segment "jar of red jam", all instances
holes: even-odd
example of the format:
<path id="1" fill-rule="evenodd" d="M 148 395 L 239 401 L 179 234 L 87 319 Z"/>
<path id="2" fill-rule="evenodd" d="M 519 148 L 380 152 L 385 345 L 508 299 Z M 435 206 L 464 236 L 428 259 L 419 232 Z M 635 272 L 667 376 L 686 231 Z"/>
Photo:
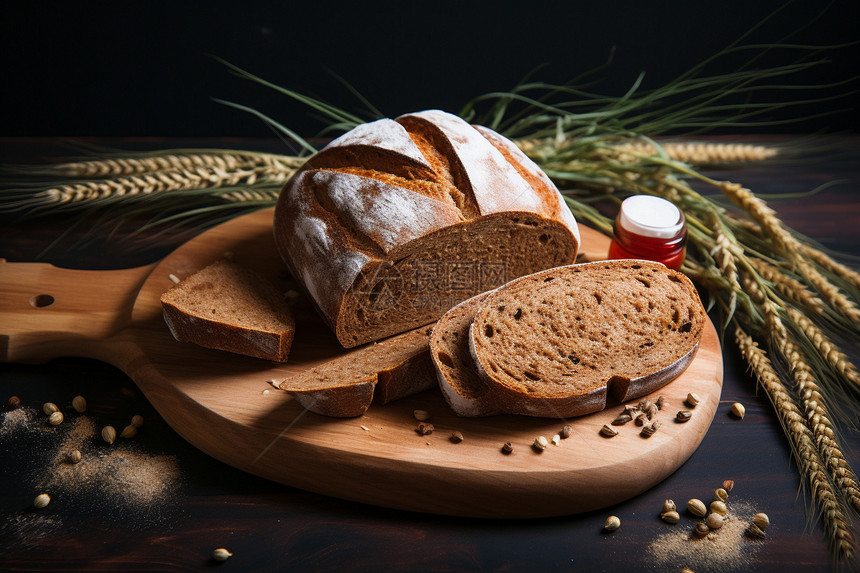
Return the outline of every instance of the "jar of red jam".
<path id="1" fill-rule="evenodd" d="M 658 197 L 646 195 L 636 195 L 624 200 L 614 224 L 614 237 L 611 243 L 608 255 L 608 259 L 643 259 L 660 262 L 673 269 L 679 270 L 685 258 L 687 234 L 684 215 L 681 210 L 669 201 Z"/>

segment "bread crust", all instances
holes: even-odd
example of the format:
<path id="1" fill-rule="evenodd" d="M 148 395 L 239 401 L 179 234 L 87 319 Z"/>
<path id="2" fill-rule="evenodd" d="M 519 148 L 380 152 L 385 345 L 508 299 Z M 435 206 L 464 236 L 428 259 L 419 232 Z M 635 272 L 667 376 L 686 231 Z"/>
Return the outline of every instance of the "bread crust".
<path id="1" fill-rule="evenodd" d="M 284 187 L 275 210 L 274 231 L 276 245 L 289 270 L 302 285 L 343 346 L 352 347 L 433 322 L 457 301 L 497 286 L 516 276 L 573 262 L 580 242 L 578 226 L 549 178 L 514 145 L 490 129 L 474 127 L 455 116 L 435 109 L 365 124 L 339 138 L 310 159 Z M 497 262 L 507 264 L 509 274 L 492 283 L 453 287 L 446 284 L 443 299 L 450 301 L 431 309 L 417 308 L 413 295 L 421 280 L 417 264 L 423 261 L 444 264 Z M 492 226 L 479 224 L 488 217 L 505 220 L 511 236 L 494 238 L 496 251 L 474 247 Z M 397 311 L 377 313 L 378 290 L 385 296 L 391 288 L 397 288 Z"/>

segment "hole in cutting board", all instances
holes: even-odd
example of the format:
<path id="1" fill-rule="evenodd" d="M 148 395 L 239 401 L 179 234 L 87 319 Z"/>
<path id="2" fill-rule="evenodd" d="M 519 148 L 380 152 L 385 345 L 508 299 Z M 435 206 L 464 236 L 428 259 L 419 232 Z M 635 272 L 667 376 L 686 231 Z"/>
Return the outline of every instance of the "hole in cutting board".
<path id="1" fill-rule="evenodd" d="M 36 295 L 30 298 L 29 302 L 31 306 L 38 308 L 46 307 L 52 305 L 55 301 L 54 297 L 50 295 L 46 294 L 39 294 L 41 295 Z"/>

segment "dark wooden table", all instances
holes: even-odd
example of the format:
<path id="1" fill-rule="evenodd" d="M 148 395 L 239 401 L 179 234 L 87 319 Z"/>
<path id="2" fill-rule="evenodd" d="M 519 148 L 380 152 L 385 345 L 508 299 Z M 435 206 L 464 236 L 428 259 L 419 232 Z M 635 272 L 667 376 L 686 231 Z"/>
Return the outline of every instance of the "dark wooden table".
<path id="1" fill-rule="evenodd" d="M 758 390 L 732 344 L 724 348 L 725 374 L 722 401 L 709 433 L 693 456 L 663 483 L 629 501 L 592 513 L 552 519 L 496 521 L 422 515 L 362 505 L 296 490 L 235 470 L 195 450 L 166 425 L 123 373 L 100 362 L 70 358 L 39 365 L 0 364 L 0 398 L 18 395 L 26 406 L 37 410 L 48 400 L 66 408 L 74 395 L 85 395 L 89 403 L 86 415 L 99 424 L 123 424 L 136 413 L 147 420 L 131 443 L 137 455 L 176 462 L 168 489 L 130 503 L 97 482 L 72 484 L 44 510 L 30 508 L 62 439 L 38 413 L 29 427 L 0 426 L 0 570 L 197 570 L 218 567 L 227 570 L 350 571 L 680 571 L 685 565 L 696 571 L 831 571 L 833 566 L 823 530 L 807 510 L 811 497 L 802 487 L 790 449 L 769 402 Z M 844 137 L 812 144 L 825 151 L 814 159 L 734 170 L 720 177 L 740 181 L 762 195 L 805 193 L 830 180 L 849 180 L 812 196 L 774 199 L 772 204 L 788 224 L 835 250 L 860 254 L 860 139 Z M 703 548 L 698 557 L 664 559 L 670 543 L 654 546 L 655 540 L 674 531 L 657 516 L 666 497 L 681 504 L 694 497 L 710 500 L 713 490 L 727 478 L 736 484 L 730 500 L 767 513 L 772 521 L 765 541 L 744 545 L 741 558 L 727 561 Z M 48 219 L 35 226 L 0 224 L 0 256 L 12 261 L 32 261 L 68 222 Z M 97 245 L 82 250 L 50 252 L 44 260 L 74 268 L 116 268 L 141 265 L 166 254 L 156 251 L 141 259 Z M 1 162 L 52 162 L 71 152 L 57 141 L 0 139 Z M 208 147 L 217 146 L 286 152 L 279 141 L 139 141 L 110 142 L 128 148 Z M 619 515 L 624 525 L 611 535 L 600 532 L 606 516 Z M 852 464 L 857 467 L 858 434 L 848 431 L 845 441 Z M 227 547 L 234 556 L 221 565 L 210 558 L 215 547 Z M 746 405 L 746 417 L 740 422 L 728 413 L 734 400 Z"/>

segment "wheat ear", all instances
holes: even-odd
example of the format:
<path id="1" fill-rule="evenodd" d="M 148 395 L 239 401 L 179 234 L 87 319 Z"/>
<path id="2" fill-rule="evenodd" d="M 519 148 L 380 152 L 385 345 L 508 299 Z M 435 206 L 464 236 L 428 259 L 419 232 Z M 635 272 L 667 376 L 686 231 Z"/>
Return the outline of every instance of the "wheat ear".
<path id="1" fill-rule="evenodd" d="M 854 540 L 838 496 L 822 466 L 823 464 L 810 430 L 766 354 L 759 348 L 757 344 L 740 326 L 736 325 L 735 332 L 735 340 L 744 358 L 772 403 L 792 443 L 792 447 L 796 454 L 797 462 L 808 481 L 813 495 L 822 509 L 825 529 L 838 557 L 849 561 L 853 556 Z"/>
<path id="2" fill-rule="evenodd" d="M 725 195 L 737 205 L 747 211 L 770 237 L 776 248 L 790 259 L 799 273 L 811 284 L 834 309 L 843 314 L 854 324 L 860 324 L 860 308 L 825 277 L 800 253 L 803 249 L 802 243 L 789 233 L 770 207 L 761 199 L 757 197 L 748 189 L 736 183 L 724 182 L 717 183 Z"/>
<path id="3" fill-rule="evenodd" d="M 797 325 L 806 337 L 818 351 L 827 363 L 837 372 L 847 380 L 860 387 L 860 373 L 847 356 L 827 337 L 825 333 L 808 318 L 794 308 L 787 308 L 786 312 L 791 320 Z"/>
<path id="4" fill-rule="evenodd" d="M 190 190 L 254 184 L 263 181 L 271 183 L 284 183 L 292 174 L 294 170 L 265 167 L 229 171 L 225 171 L 217 167 L 199 167 L 191 169 L 160 171 L 101 180 L 96 180 L 60 185 L 39 192 L 38 199 L 41 204 L 58 203 L 76 203 L 121 196 L 148 194 L 170 191 Z"/>
<path id="5" fill-rule="evenodd" d="M 838 489 L 855 509 L 860 511 L 860 490 L 855 473 L 846 460 L 840 446 L 836 441 L 830 414 L 813 370 L 798 346 L 789 336 L 776 305 L 768 299 L 763 305 L 772 345 L 784 358 L 795 384 L 797 394 L 825 466 Z"/>
<path id="6" fill-rule="evenodd" d="M 183 152 L 112 158 L 64 163 L 50 167 L 51 172 L 63 176 L 78 178 L 105 178 L 167 170 L 190 170 L 198 168 L 216 168 L 226 172 L 260 166 L 283 166 L 295 169 L 303 163 L 305 159 L 289 156 L 252 152 L 218 151 L 204 152 Z"/>
<path id="7" fill-rule="evenodd" d="M 788 299 L 796 304 L 806 307 L 819 313 L 823 310 L 824 304 L 822 300 L 813 293 L 802 283 L 786 275 L 778 268 L 761 259 L 750 257 L 749 262 L 763 278 L 771 283 L 777 291 Z"/>
<path id="8" fill-rule="evenodd" d="M 666 142 L 659 144 L 668 157 L 674 160 L 701 166 L 706 165 L 721 165 L 733 163 L 743 163 L 761 161 L 775 157 L 778 153 L 777 149 L 760 145 L 729 143 L 675 142 Z M 657 150 L 652 144 L 645 142 L 626 142 L 614 146 L 619 152 L 647 156 L 657 155 Z"/>

